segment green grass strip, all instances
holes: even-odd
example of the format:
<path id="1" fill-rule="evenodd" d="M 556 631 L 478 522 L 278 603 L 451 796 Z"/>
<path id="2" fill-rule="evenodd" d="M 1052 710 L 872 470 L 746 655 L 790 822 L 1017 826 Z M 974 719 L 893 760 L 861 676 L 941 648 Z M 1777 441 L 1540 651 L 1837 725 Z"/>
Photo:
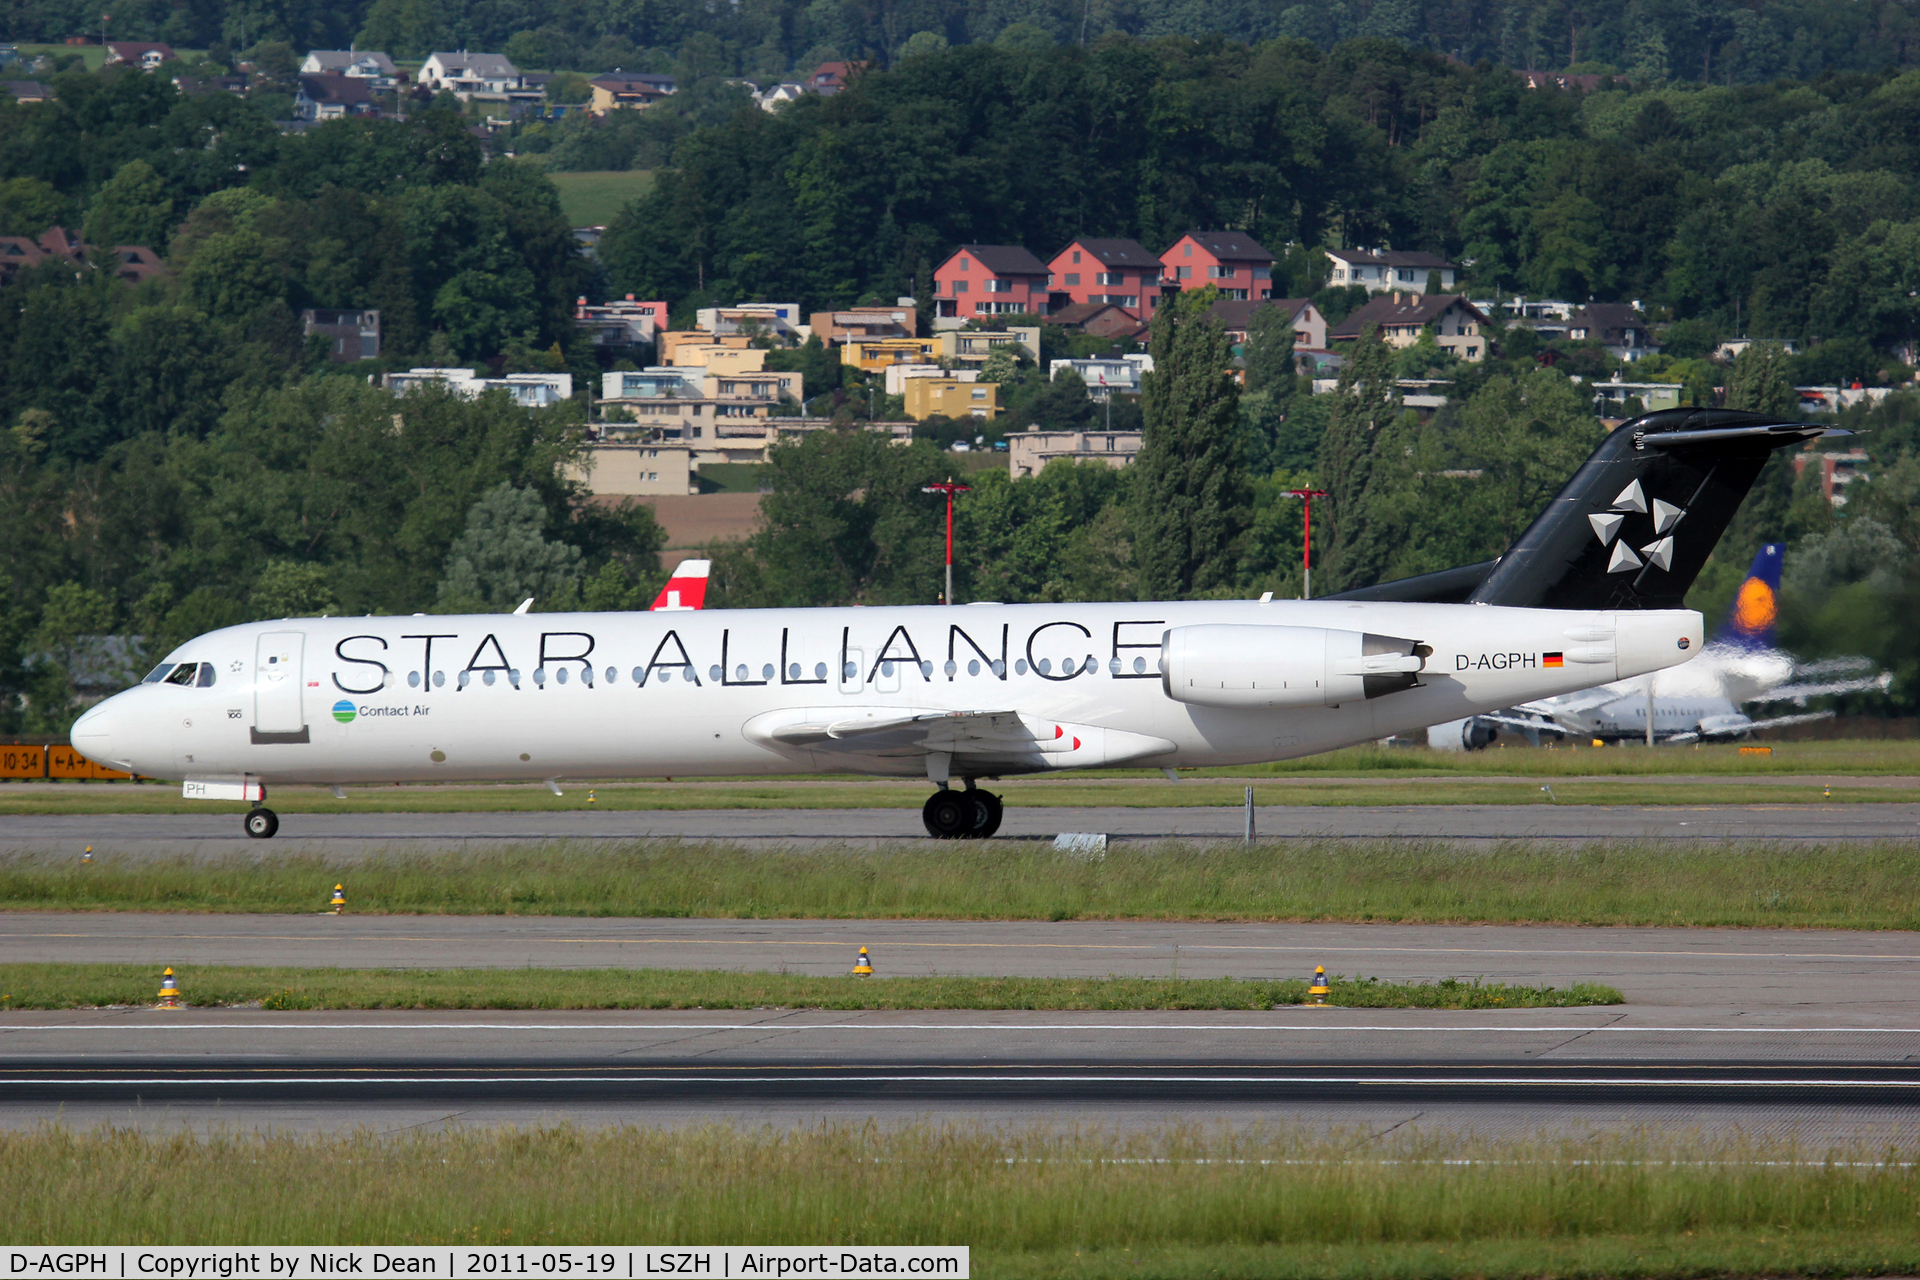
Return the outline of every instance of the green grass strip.
<path id="1" fill-rule="evenodd" d="M 1369 1280 L 1535 1277 L 1863 1276 L 1920 1270 L 1920 1235 L 1912 1227 L 1920 1190 L 1915 1148 L 1823 1153 L 1780 1143 L 1586 1135 L 1561 1141 L 1277 1130 L 1230 1132 L 1171 1128 L 1121 1134 L 1023 1126 L 883 1127 L 861 1124 L 803 1128 L 547 1128 L 294 1136 L 155 1134 L 108 1128 L 0 1134 L 0 1191 L 14 1245 L 133 1240 L 155 1244 L 278 1243 L 513 1245 L 703 1242 L 780 1245 L 968 1244 L 977 1277 L 1336 1277 Z"/>
<path id="2" fill-rule="evenodd" d="M 1261 1010 L 1308 1001 L 1306 980 L 939 977 L 825 977 L 758 972 L 649 969 L 340 969 L 175 965 L 184 1003 L 211 1007 L 261 1003 L 269 1009 L 697 1009 L 817 1008 L 831 1010 Z M 1531 1008 L 1621 1004 L 1625 999 L 1614 987 L 1581 983 L 1562 989 L 1455 980 L 1408 984 L 1333 976 L 1330 1003 L 1345 1007 L 1447 1009 Z M 155 1004 L 158 982 L 154 967 L 119 964 L 16 964 L 0 967 L 0 1009 L 56 1009 Z"/>
<path id="3" fill-rule="evenodd" d="M 1415 840 L 1121 845 L 1092 860 L 1031 843 L 931 844 L 795 851 L 638 840 L 510 845 L 466 853 L 383 853 L 356 860 L 264 849 L 213 858 L 100 855 L 84 866 L 72 853 L 0 856 L 0 899 L 9 909 L 311 913 L 325 908 L 334 885 L 343 882 L 352 913 L 761 918 L 1112 919 L 1794 927 L 1920 929 L 1920 860 L 1911 841 L 1802 845 L 1599 842 L 1568 850 L 1514 842 L 1481 847 Z"/>

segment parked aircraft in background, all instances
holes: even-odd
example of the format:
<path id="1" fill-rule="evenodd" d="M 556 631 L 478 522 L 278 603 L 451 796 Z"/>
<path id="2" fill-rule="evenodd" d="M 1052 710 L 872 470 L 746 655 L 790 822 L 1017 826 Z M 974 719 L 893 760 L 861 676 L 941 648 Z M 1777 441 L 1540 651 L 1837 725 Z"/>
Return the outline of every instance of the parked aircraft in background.
<path id="1" fill-rule="evenodd" d="M 1646 742 L 1651 711 L 1653 742 L 1672 745 L 1741 738 L 1757 730 L 1830 719 L 1832 711 L 1796 713 L 1754 719 L 1742 706 L 1795 703 L 1801 707 L 1812 697 L 1887 688 L 1891 674 L 1864 675 L 1873 664 L 1865 658 L 1843 658 L 1802 665 L 1777 647 L 1778 596 L 1783 549 L 1780 543 L 1761 546 L 1722 626 L 1694 661 L 1642 677 L 1541 700 L 1429 728 L 1428 743 L 1440 749 L 1471 750 L 1491 745 L 1503 733 L 1516 733 L 1535 745 L 1548 738 L 1570 737 L 1581 740 Z"/>
<path id="2" fill-rule="evenodd" d="M 668 612 L 330 618 L 269 621 L 211 632 L 179 646 L 139 686 L 99 703 L 73 726 L 75 749 L 115 768 L 182 780 L 186 796 L 251 802 L 247 833 L 270 837 L 279 821 L 264 805 L 268 785 L 458 780 L 591 778 L 839 771 L 926 778 L 934 790 L 922 810 L 927 831 L 942 838 L 990 836 L 1001 821 L 1001 799 L 976 784 L 1000 776 L 1122 764 L 1172 768 L 1293 758 L 1656 671 L 1699 654 L 1701 617 L 1683 606 L 1684 594 L 1773 450 L 1829 433 L 1826 427 L 1731 411 L 1687 409 L 1648 413 L 1614 431 L 1500 560 L 1314 601 L 1226 601 L 690 611 Z"/>
<path id="3" fill-rule="evenodd" d="M 650 611 L 674 611 L 697 610 L 702 608 L 710 574 L 711 561 L 703 559 L 688 559 L 679 564 L 650 607 Z"/>

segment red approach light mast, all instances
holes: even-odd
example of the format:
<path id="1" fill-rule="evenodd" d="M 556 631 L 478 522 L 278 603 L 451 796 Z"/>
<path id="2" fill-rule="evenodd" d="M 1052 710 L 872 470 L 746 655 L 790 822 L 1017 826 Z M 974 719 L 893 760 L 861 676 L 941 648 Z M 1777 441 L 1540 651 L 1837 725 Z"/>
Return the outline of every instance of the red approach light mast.
<path id="1" fill-rule="evenodd" d="M 923 487 L 922 492 L 944 494 L 946 502 L 945 594 L 942 602 L 950 606 L 953 602 L 953 507 L 956 494 L 970 491 L 970 487 L 956 482 L 950 477 L 947 481 L 931 483 Z"/>
<path id="2" fill-rule="evenodd" d="M 1311 544 L 1311 506 L 1313 499 L 1328 496 L 1328 491 L 1305 489 L 1288 490 L 1289 495 L 1304 499 L 1303 546 L 1303 599 L 1311 599 L 1311 570 L 1310 566 Z"/>

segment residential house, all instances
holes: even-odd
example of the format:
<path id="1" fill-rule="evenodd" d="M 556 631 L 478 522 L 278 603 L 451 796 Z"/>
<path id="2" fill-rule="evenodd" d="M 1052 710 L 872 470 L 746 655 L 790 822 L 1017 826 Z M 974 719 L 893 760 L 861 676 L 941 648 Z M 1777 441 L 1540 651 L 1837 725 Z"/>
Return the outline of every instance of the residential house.
<path id="1" fill-rule="evenodd" d="M 846 89 L 849 84 L 865 67 L 865 62 L 823 62 L 805 82 L 805 91 L 822 96 L 831 96 Z"/>
<path id="2" fill-rule="evenodd" d="M 918 423 L 935 414 L 955 419 L 970 417 L 987 420 L 998 416 L 998 384 L 951 376 L 910 378 L 905 381 L 903 393 L 906 414 Z"/>
<path id="3" fill-rule="evenodd" d="M 293 119 L 316 121 L 363 115 L 377 115 L 378 111 L 372 99 L 370 82 L 335 74 L 300 74 L 297 78 L 297 87 L 293 109 Z"/>
<path id="4" fill-rule="evenodd" d="M 1089 396 L 1097 402 L 1105 402 L 1115 393 L 1130 395 L 1140 393 L 1142 377 L 1154 369 L 1153 356 L 1143 353 L 1110 358 L 1070 358 L 1053 360 L 1049 367 L 1049 380 L 1058 380 L 1063 373 L 1070 370 L 1078 374 L 1088 387 Z"/>
<path id="5" fill-rule="evenodd" d="M 978 371 L 970 369 L 958 370 L 948 370 L 937 364 L 896 363 L 887 365 L 884 370 L 884 390 L 887 395 L 904 395 L 907 381 L 914 378 L 935 377 L 953 378 L 963 381 L 975 381 L 978 377 Z"/>
<path id="6" fill-rule="evenodd" d="M 601 401 L 626 400 L 672 400 L 701 398 L 703 371 L 675 366 L 652 366 L 639 370 L 615 371 L 601 374 Z"/>
<path id="7" fill-rule="evenodd" d="M 300 313 L 304 337 L 322 335 L 330 341 L 329 360 L 338 363 L 374 358 L 380 354 L 381 330 L 381 314 L 379 310 L 337 310 L 309 309 Z"/>
<path id="8" fill-rule="evenodd" d="M 92 267 L 100 247 L 86 244 L 76 235 L 55 225 L 38 237 L 0 237 L 0 285 L 10 281 L 22 270 L 56 258 L 79 266 Z M 115 261 L 115 274 L 119 278 L 135 285 L 165 273 L 166 269 L 157 254 L 143 246 L 113 246 L 108 252 Z"/>
<path id="9" fill-rule="evenodd" d="M 769 419 L 782 404 L 802 402 L 805 396 L 803 377 L 800 373 L 758 370 L 735 372 L 657 365 L 646 370 L 614 372 L 602 375 L 603 437 L 641 432 L 651 439 L 709 442 L 722 436 L 730 427 Z"/>
<path id="10" fill-rule="evenodd" d="M 663 301 L 636 302 L 634 294 L 627 294 L 624 300 L 598 305 L 589 304 L 583 295 L 576 300 L 575 327 L 587 331 L 596 347 L 611 350 L 621 350 L 653 345 L 656 335 L 666 326 L 668 305 Z"/>
<path id="11" fill-rule="evenodd" d="M 855 366 L 868 373 L 880 371 L 893 364 L 922 364 L 936 361 L 941 348 L 940 336 L 898 337 L 848 340 L 841 348 L 843 364 Z"/>
<path id="12" fill-rule="evenodd" d="M 1802 475 L 1809 465 L 1819 464 L 1822 494 L 1833 508 L 1844 507 L 1848 500 L 1846 489 L 1854 483 L 1871 480 L 1868 468 L 1872 460 L 1863 446 L 1856 445 L 1844 452 L 1830 451 L 1816 453 L 1795 449 L 1791 455 L 1796 478 Z M 1837 390 L 1837 388 L 1809 389 L 1800 390 Z M 1825 411 L 1832 411 L 1831 405 Z"/>
<path id="13" fill-rule="evenodd" d="M 734 374 L 756 373 L 764 370 L 765 350 L 740 344 L 702 343 L 681 343 L 674 348 L 670 365 L 686 369 L 699 368 L 715 374 L 725 373 Z"/>
<path id="14" fill-rule="evenodd" d="M 1604 419 L 1624 420 L 1636 411 L 1628 400 L 1638 401 L 1637 413 L 1678 407 L 1684 383 L 1646 383 L 1621 381 L 1617 373 L 1610 381 L 1589 383 L 1596 414 Z"/>
<path id="15" fill-rule="evenodd" d="M 1047 321 L 1057 326 L 1116 340 L 1140 340 L 1147 334 L 1149 326 L 1124 307 L 1104 303 L 1070 303 L 1051 312 Z"/>
<path id="16" fill-rule="evenodd" d="M 891 338 L 910 338 L 917 334 L 918 313 L 909 299 L 902 299 L 900 304 L 893 307 L 857 307 L 834 311 L 813 313 L 810 319 L 811 334 L 825 345 L 832 346 L 854 339 Z"/>
<path id="17" fill-rule="evenodd" d="M 367 81 L 375 90 L 392 90 L 402 81 L 402 75 L 387 53 L 375 51 L 314 50 L 309 52 L 298 69 L 301 74 L 333 74 Z"/>
<path id="18" fill-rule="evenodd" d="M 169 45 L 164 43 L 124 42 L 110 42 L 106 45 L 105 66 L 122 65 L 131 66 L 151 72 L 165 62 L 175 60 L 176 55 Z"/>
<path id="19" fill-rule="evenodd" d="M 756 102 L 762 110 L 771 113 L 787 103 L 797 100 L 806 94 L 805 86 L 797 82 L 783 82 L 767 89 L 756 90 L 753 95 Z"/>
<path id="20" fill-rule="evenodd" d="M 1037 366 L 1040 358 L 1040 328 L 1036 326 L 1021 326 L 998 330 L 976 330 L 956 329 L 944 330 L 936 335 L 940 354 L 949 363 L 959 367 L 982 368 L 994 349 L 1002 345 L 1016 344 L 1024 348 L 1028 359 Z"/>
<path id="21" fill-rule="evenodd" d="M 1629 303 L 1590 303 L 1568 319 L 1567 336 L 1574 341 L 1595 341 L 1600 343 L 1614 359 L 1635 362 L 1659 350 L 1637 308 Z"/>
<path id="22" fill-rule="evenodd" d="M 173 84 L 182 95 L 200 97 L 224 92 L 244 96 L 250 87 L 249 77 L 241 74 L 199 77 L 182 74 L 173 76 Z"/>
<path id="23" fill-rule="evenodd" d="M 684 495 L 698 491 L 693 463 L 694 445 L 667 441 L 635 442 L 603 440 L 590 444 L 582 457 L 564 467 L 564 478 L 580 484 L 593 494 L 619 496 Z"/>
<path id="24" fill-rule="evenodd" d="M 1485 359 L 1487 343 L 1482 331 L 1487 322 L 1484 314 L 1462 295 L 1399 292 L 1375 297 L 1329 333 L 1330 340 L 1357 338 L 1368 325 L 1377 325 L 1382 339 L 1391 347 L 1399 350 L 1417 344 L 1424 329 L 1431 324 L 1439 348 L 1471 363 Z"/>
<path id="25" fill-rule="evenodd" d="M 1010 432 L 1006 437 L 1009 450 L 1009 475 L 1015 479 L 1036 474 L 1052 461 L 1066 459 L 1076 462 L 1099 461 L 1113 468 L 1125 467 L 1139 455 L 1142 439 L 1141 433 L 1120 431 L 1030 431 Z"/>
<path id="26" fill-rule="evenodd" d="M 1438 272 L 1441 293 L 1453 291 L 1458 267 L 1436 255 L 1428 253 L 1359 249 L 1326 249 L 1325 253 L 1331 264 L 1330 284 L 1339 287 L 1359 285 L 1374 293 L 1399 292 L 1425 292 L 1432 274 Z"/>
<path id="27" fill-rule="evenodd" d="M 50 102 L 55 98 L 50 86 L 39 82 L 9 80 L 0 82 L 0 88 L 15 101 L 22 104 Z"/>
<path id="28" fill-rule="evenodd" d="M 1277 307 L 1291 315 L 1296 348 L 1325 349 L 1327 342 L 1327 321 L 1310 299 L 1279 299 L 1266 302 L 1221 301 L 1207 311 L 1207 318 L 1219 321 L 1236 349 L 1247 341 L 1254 315 L 1265 306 Z"/>
<path id="29" fill-rule="evenodd" d="M 756 327 L 762 335 L 779 339 L 788 344 L 797 344 L 801 339 L 799 319 L 802 314 L 798 303 L 748 303 L 727 307 L 711 307 L 698 310 L 695 317 L 699 326 L 717 337 L 739 334 L 751 336 Z"/>
<path id="30" fill-rule="evenodd" d="M 430 54 L 417 76 L 416 83 L 430 92 L 451 91 L 461 102 L 486 101 L 536 100 L 541 97 L 542 90 L 527 88 L 523 76 L 505 56 L 500 54 L 437 51 Z"/>
<path id="31" fill-rule="evenodd" d="M 1075 304 L 1099 304 L 1122 308 L 1139 321 L 1149 318 L 1160 291 L 1161 261 L 1135 240 L 1078 237 L 1058 253 L 1049 264 L 1049 311 Z"/>
<path id="32" fill-rule="evenodd" d="M 1181 237 L 1161 255 L 1163 290 L 1184 290 L 1215 286 L 1224 300 L 1255 301 L 1272 297 L 1272 255 L 1245 233 L 1222 231 L 1192 231 Z"/>
<path id="33" fill-rule="evenodd" d="M 744 349 L 751 345 L 746 335 L 737 334 L 719 337 L 705 330 L 672 330 L 661 332 L 657 339 L 660 362 L 667 365 L 706 364 L 704 356 L 698 354 L 680 355 L 682 348 L 722 347 Z"/>
<path id="34" fill-rule="evenodd" d="M 1794 339 L 1768 338 L 1755 339 L 1743 336 L 1722 341 L 1716 348 L 1713 354 L 1713 358 L 1720 361 L 1730 362 L 1757 342 L 1779 346 L 1786 354 L 1795 354 L 1798 350 Z"/>
<path id="35" fill-rule="evenodd" d="M 677 92 L 677 82 L 674 76 L 648 73 L 627 73 L 618 70 L 595 77 L 589 82 L 592 94 L 588 109 L 592 115 L 603 116 L 616 109 L 642 109 L 656 104 Z"/>
<path id="36" fill-rule="evenodd" d="M 1022 246 L 963 245 L 935 271 L 935 307 L 937 316 L 960 319 L 1001 314 L 1044 314 L 1048 306 L 1047 266 Z"/>
<path id="37" fill-rule="evenodd" d="M 571 398 L 573 391 L 571 373 L 516 373 L 497 378 L 484 376 L 478 370 L 454 368 L 414 368 L 403 373 L 397 372 L 384 375 L 382 385 L 399 395 L 434 385 L 445 386 L 461 398 L 476 399 L 487 391 L 505 391 L 515 403 L 530 408 L 550 407 Z"/>

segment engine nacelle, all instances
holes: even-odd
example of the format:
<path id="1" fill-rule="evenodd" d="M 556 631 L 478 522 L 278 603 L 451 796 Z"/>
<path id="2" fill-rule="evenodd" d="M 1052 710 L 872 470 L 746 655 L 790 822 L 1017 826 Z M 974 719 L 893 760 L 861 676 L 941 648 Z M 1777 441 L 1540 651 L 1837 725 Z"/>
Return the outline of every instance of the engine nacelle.
<path id="1" fill-rule="evenodd" d="M 1273 708 L 1327 706 L 1377 697 L 1414 687 L 1432 647 L 1413 640 L 1350 631 L 1308 627 L 1213 624 L 1172 628 L 1163 635 L 1160 665 L 1166 695 L 1183 703 L 1226 708 Z"/>

